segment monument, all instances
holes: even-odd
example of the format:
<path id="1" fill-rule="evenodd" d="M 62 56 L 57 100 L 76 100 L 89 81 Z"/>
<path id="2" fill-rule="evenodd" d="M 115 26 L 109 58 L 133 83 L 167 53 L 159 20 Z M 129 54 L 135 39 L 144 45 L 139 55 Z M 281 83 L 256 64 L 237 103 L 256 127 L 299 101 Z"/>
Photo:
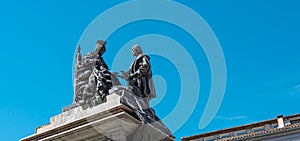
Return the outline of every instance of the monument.
<path id="1" fill-rule="evenodd" d="M 22 141 L 51 140 L 61 141 L 59 140 L 68 141 L 117 141 L 173 141 L 174 137 L 171 132 L 161 121 L 150 106 L 149 101 L 156 97 L 155 89 L 152 79 L 151 65 L 149 56 L 143 54 L 142 49 L 139 45 L 135 45 L 132 49 L 132 55 L 137 57 L 130 67 L 129 71 L 121 71 L 122 76 L 118 73 L 110 71 L 102 56 L 106 50 L 106 42 L 102 40 L 97 40 L 95 50 L 83 56 L 80 51 L 80 44 L 77 48 L 75 69 L 74 76 L 74 92 L 73 103 L 69 106 L 63 108 L 62 113 L 51 118 L 50 123 L 37 128 L 34 134 L 20 140 Z M 128 86 L 122 86 L 118 78 L 126 79 Z"/>

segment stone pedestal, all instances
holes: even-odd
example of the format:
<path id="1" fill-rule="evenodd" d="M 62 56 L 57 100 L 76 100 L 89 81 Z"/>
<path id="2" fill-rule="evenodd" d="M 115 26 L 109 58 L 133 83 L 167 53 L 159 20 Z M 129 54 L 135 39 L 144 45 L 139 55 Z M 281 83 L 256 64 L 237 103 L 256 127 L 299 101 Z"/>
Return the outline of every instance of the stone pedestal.
<path id="1" fill-rule="evenodd" d="M 138 118 L 135 108 L 130 106 L 135 104 L 131 94 L 125 91 L 120 91 L 107 96 L 107 102 L 101 104 L 97 106 L 84 110 L 79 106 L 72 106 L 72 108 L 65 110 L 60 114 L 55 116 L 50 119 L 50 123 L 46 125 L 37 128 L 35 134 L 22 139 L 20 141 L 35 141 L 39 140 L 44 141 L 91 141 L 112 141 L 110 140 L 119 141 L 156 141 L 160 140 L 173 141 L 174 139 L 169 131 L 159 120 L 151 123 L 145 123 Z"/>

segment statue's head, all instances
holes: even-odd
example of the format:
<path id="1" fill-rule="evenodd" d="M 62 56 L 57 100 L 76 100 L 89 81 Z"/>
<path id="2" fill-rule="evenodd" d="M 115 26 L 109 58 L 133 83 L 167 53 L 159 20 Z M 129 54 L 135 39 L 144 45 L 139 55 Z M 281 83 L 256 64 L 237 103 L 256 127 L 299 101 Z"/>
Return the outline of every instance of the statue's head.
<path id="1" fill-rule="evenodd" d="M 137 56 L 143 53 L 141 47 L 138 45 L 134 45 L 132 48 L 132 54 L 133 56 Z"/>
<path id="2" fill-rule="evenodd" d="M 101 40 L 97 40 L 96 43 L 95 54 L 99 55 L 100 56 L 101 56 L 105 53 L 106 49 L 105 44 L 106 46 L 106 41 Z"/>

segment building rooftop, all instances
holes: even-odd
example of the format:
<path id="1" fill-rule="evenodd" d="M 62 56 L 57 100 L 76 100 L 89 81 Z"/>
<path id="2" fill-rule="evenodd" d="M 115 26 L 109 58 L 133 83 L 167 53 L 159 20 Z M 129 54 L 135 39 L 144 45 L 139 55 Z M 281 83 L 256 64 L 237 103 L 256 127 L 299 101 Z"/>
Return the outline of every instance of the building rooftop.
<path id="1" fill-rule="evenodd" d="M 255 123 L 226 129 L 205 133 L 187 137 L 182 137 L 182 141 L 191 141 L 195 140 L 200 141 L 206 141 L 219 140 L 221 141 L 238 140 L 252 139 L 254 138 L 272 135 L 275 135 L 279 133 L 285 133 L 289 131 L 299 130 L 300 132 L 300 114 L 295 114 L 297 115 L 293 115 L 282 117 L 284 116 L 280 115 L 276 118 Z"/>

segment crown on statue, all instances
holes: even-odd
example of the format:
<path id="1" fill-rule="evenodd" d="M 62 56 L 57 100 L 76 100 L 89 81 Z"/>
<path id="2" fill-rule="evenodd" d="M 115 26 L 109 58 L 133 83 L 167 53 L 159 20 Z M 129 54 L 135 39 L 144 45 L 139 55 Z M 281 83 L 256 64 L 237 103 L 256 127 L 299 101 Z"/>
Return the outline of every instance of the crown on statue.
<path id="1" fill-rule="evenodd" d="M 98 45 L 106 45 L 106 41 L 101 40 L 97 40 L 96 43 Z"/>

